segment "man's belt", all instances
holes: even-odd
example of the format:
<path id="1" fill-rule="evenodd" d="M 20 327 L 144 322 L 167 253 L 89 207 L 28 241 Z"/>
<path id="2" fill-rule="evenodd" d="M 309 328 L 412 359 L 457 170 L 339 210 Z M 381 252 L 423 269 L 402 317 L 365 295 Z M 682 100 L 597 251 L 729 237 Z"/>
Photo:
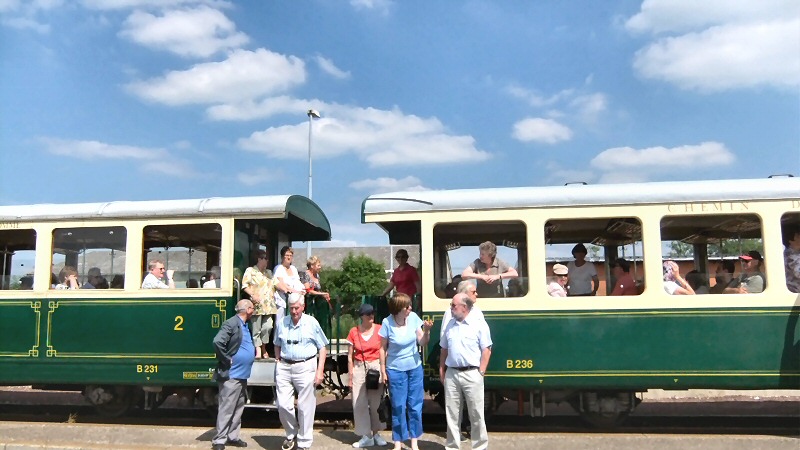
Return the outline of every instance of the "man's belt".
<path id="1" fill-rule="evenodd" d="M 296 360 L 286 359 L 285 358 L 281 359 L 281 361 L 287 364 L 291 365 L 306 362 L 316 357 L 316 355 L 313 355 L 309 357 L 308 358 Z"/>
<path id="2" fill-rule="evenodd" d="M 480 368 L 476 366 L 462 366 L 460 367 L 448 366 L 448 368 L 464 372 L 462 371 L 476 370 Z"/>

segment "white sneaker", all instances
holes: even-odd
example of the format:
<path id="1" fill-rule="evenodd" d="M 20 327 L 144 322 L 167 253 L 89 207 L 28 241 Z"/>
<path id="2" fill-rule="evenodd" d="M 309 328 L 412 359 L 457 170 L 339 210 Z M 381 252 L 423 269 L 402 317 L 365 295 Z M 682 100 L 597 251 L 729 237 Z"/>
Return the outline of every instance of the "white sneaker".
<path id="1" fill-rule="evenodd" d="M 355 448 L 365 448 L 370 447 L 375 445 L 375 443 L 374 439 L 365 435 L 357 442 L 351 445 Z"/>
<path id="2" fill-rule="evenodd" d="M 379 434 L 375 434 L 374 437 L 374 442 L 376 446 L 385 446 L 388 444 L 387 443 Z"/>

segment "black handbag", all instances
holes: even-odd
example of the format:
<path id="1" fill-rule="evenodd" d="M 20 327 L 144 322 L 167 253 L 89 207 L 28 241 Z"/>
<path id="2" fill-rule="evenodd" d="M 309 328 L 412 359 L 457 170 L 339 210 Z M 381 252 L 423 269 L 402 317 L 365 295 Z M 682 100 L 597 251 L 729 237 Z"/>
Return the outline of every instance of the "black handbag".
<path id="1" fill-rule="evenodd" d="M 380 378 L 380 372 L 375 369 L 369 369 L 367 366 L 366 361 L 362 361 L 364 365 L 365 371 L 365 385 L 366 389 L 371 390 L 375 390 L 379 388 Z M 361 351 L 364 355 L 363 344 Z M 359 333 L 359 337 L 363 342 L 363 340 Z"/>
<path id="2" fill-rule="evenodd" d="M 375 390 L 379 388 L 380 374 L 379 370 L 373 369 L 367 369 L 365 377 L 365 383 L 366 389 L 371 390 Z"/>
<path id="3" fill-rule="evenodd" d="M 390 397 L 388 392 L 384 392 L 384 394 L 378 407 L 378 412 L 379 420 L 384 423 L 390 423 L 392 418 L 392 409 Z"/>

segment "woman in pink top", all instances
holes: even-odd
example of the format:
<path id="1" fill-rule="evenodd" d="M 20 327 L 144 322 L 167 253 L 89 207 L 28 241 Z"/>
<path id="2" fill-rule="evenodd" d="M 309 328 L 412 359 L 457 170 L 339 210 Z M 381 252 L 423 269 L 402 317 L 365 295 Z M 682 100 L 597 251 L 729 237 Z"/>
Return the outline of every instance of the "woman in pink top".
<path id="1" fill-rule="evenodd" d="M 374 307 L 369 304 L 362 304 L 359 310 L 361 324 L 351 329 L 347 338 L 350 345 L 348 355 L 349 375 L 349 385 L 352 390 L 352 398 L 355 433 L 362 436 L 360 440 L 352 445 L 356 448 L 364 448 L 374 446 L 386 446 L 386 441 L 379 435 L 379 431 L 385 429 L 386 424 L 381 422 L 378 414 L 378 410 L 384 391 L 384 380 L 380 380 L 376 389 L 367 389 L 365 382 L 366 373 L 367 369 L 373 369 L 382 373 L 380 365 L 380 350 L 381 340 L 378 332 L 382 326 L 374 323 Z"/>
<path id="2" fill-rule="evenodd" d="M 388 286 L 385 290 L 382 295 L 385 296 L 390 293 L 392 289 L 396 289 L 397 292 L 405 294 L 412 298 L 416 293 L 420 291 L 420 281 L 419 276 L 415 268 L 409 265 L 407 262 L 409 258 L 407 251 L 404 248 L 397 251 L 395 258 L 398 262 L 398 266 L 394 271 Z"/>

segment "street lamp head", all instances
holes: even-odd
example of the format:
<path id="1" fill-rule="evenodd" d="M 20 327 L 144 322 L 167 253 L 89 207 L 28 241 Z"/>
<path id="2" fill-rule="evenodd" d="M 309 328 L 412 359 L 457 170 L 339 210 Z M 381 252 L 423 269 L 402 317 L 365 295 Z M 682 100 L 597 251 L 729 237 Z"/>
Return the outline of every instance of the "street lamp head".
<path id="1" fill-rule="evenodd" d="M 317 119 L 321 118 L 321 116 L 318 111 L 311 109 L 310 108 L 307 112 L 307 116 L 310 118 L 314 118 Z"/>

